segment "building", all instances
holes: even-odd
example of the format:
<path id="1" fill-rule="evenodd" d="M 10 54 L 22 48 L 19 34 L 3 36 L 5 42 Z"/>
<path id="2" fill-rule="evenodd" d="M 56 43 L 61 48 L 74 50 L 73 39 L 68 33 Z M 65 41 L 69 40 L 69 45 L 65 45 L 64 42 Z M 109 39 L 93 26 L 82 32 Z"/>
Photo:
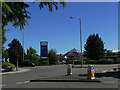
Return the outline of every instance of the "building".
<path id="1" fill-rule="evenodd" d="M 82 53 L 77 50 L 78 49 L 73 48 L 73 49 L 64 54 L 64 56 L 65 56 L 67 60 L 80 60 L 82 56 L 81 54 Z"/>

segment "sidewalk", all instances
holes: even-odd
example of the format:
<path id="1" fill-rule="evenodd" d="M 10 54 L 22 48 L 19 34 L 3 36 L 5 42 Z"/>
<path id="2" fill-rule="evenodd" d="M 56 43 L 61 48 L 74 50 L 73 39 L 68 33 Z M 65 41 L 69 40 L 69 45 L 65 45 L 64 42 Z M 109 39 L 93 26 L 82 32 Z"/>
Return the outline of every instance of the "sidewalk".
<path id="1" fill-rule="evenodd" d="M 14 71 L 8 72 L 4 72 L 0 73 L 0 75 L 11 74 L 17 73 L 21 73 L 25 72 L 30 71 L 30 69 L 20 68 L 19 67 L 17 72 L 16 69 Z"/>

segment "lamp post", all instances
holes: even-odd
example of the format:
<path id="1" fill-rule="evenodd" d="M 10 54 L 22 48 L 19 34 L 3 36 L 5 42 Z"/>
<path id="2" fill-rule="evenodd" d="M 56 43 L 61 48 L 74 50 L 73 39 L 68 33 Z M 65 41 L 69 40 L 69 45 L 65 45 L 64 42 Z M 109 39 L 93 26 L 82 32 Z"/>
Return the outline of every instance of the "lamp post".
<path id="1" fill-rule="evenodd" d="M 23 37 L 22 35 L 23 43 L 23 61 L 22 65 L 24 62 L 24 29 L 22 32 Z"/>
<path id="2" fill-rule="evenodd" d="M 76 18 L 80 20 L 80 43 L 81 55 L 81 68 L 83 65 L 83 61 L 82 48 L 82 39 L 81 26 L 81 18 Z M 70 17 L 70 19 L 74 19 L 74 17 Z"/>

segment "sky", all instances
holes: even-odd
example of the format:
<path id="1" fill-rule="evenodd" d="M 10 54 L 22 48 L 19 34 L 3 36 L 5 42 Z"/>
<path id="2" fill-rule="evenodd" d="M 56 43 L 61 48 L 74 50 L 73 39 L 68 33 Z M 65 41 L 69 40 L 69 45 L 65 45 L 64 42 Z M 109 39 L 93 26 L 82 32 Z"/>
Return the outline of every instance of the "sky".
<path id="1" fill-rule="evenodd" d="M 63 8 L 62 5 L 59 5 L 59 10 L 55 11 L 57 10 L 53 9 L 53 12 L 49 12 L 48 7 L 45 6 L 44 8 L 40 10 L 39 5 L 38 3 L 33 4 L 32 2 L 28 2 L 26 3 L 30 5 L 27 9 L 31 14 L 31 19 L 28 20 L 29 25 L 24 28 L 24 45 L 25 53 L 30 46 L 32 46 L 35 50 L 36 48 L 37 54 L 41 55 L 40 54 L 40 41 L 48 41 L 48 50 L 53 49 L 51 48 L 56 49 L 57 53 L 65 54 L 65 53 L 74 48 L 80 50 L 80 26 L 79 19 L 77 18 L 81 18 L 82 41 L 82 47 L 84 52 L 84 46 L 86 42 L 89 35 L 94 33 L 96 34 L 97 32 L 102 39 L 105 44 L 104 45 L 105 49 L 112 50 L 117 50 L 118 48 L 118 3 L 114 2 L 67 2 L 67 7 Z M 23 43 L 22 33 L 19 28 L 14 28 L 10 23 L 4 28 L 9 29 L 11 29 L 5 33 L 7 40 L 4 46 L 9 49 L 8 45 L 14 38 L 18 39 L 21 43 L 22 45 Z M 74 19 L 70 19 L 70 16 L 76 17 Z"/>

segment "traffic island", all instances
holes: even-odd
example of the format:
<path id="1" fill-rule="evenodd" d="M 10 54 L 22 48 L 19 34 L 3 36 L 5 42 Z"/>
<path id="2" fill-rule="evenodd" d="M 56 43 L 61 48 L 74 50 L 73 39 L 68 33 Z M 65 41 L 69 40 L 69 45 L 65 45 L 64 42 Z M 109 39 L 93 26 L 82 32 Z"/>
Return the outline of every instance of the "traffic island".
<path id="1" fill-rule="evenodd" d="M 101 82 L 101 80 L 99 79 L 92 79 L 94 80 L 90 79 L 87 79 L 87 77 L 82 77 L 78 75 L 62 75 L 64 76 L 53 77 L 41 78 L 30 80 L 30 82 Z"/>

